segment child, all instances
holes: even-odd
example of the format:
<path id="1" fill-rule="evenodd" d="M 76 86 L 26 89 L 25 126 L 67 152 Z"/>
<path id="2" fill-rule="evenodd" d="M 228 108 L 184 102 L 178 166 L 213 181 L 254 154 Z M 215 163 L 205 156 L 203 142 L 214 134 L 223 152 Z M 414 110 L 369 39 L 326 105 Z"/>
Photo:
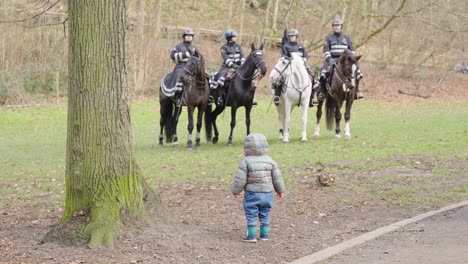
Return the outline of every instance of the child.
<path id="1" fill-rule="evenodd" d="M 239 164 L 231 190 L 235 197 L 238 198 L 244 189 L 245 193 L 243 204 L 247 223 L 247 236 L 243 237 L 241 241 L 248 242 L 257 242 L 257 220 L 259 217 L 261 223 L 260 232 L 260 240 L 268 240 L 269 236 L 270 213 L 273 203 L 273 191 L 276 191 L 278 197 L 283 199 L 285 190 L 284 184 L 279 167 L 273 159 L 267 155 L 268 149 L 268 143 L 265 135 L 253 133 L 247 136 L 244 143 L 244 151 L 245 157 Z"/>

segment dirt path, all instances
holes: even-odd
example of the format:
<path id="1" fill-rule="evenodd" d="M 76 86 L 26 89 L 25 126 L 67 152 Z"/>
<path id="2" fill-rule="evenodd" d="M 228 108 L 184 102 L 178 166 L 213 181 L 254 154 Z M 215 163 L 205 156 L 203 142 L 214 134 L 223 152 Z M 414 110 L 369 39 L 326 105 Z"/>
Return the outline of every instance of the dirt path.
<path id="1" fill-rule="evenodd" d="M 343 263 L 377 263 L 382 264 L 405 263 L 425 263 L 429 264 L 442 263 L 462 264 L 468 262 L 468 205 L 462 208 L 437 215 L 417 223 L 411 224 L 397 231 L 388 234 L 371 241 L 361 246 L 355 247 L 322 263 L 338 264 Z"/>

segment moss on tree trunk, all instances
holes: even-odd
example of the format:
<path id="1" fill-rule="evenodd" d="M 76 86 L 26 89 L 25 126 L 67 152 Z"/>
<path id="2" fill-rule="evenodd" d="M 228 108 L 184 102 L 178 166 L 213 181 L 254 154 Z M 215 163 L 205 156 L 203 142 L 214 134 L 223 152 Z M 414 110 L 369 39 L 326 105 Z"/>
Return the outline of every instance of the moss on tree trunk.
<path id="1" fill-rule="evenodd" d="M 68 1 L 69 25 L 69 75 L 68 122 L 66 160 L 66 192 L 65 211 L 60 223 L 68 222 L 77 211 L 89 212 L 89 220 L 84 230 L 90 237 L 90 246 L 112 246 L 112 233 L 121 224 L 121 214 L 125 212 L 141 220 L 147 219 L 143 196 L 150 191 L 134 158 L 130 117 L 130 91 L 127 78 L 126 39 L 126 0 L 89 0 L 87 1 Z"/>

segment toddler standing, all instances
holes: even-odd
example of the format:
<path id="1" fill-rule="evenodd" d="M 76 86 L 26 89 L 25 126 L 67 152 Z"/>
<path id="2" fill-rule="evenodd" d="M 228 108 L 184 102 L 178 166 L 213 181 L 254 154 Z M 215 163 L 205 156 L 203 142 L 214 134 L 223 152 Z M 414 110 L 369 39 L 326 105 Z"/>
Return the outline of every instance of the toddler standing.
<path id="1" fill-rule="evenodd" d="M 257 242 L 257 221 L 260 220 L 260 240 L 268 240 L 269 236 L 270 217 L 270 213 L 273 203 L 273 191 L 276 191 L 277 195 L 280 199 L 284 197 L 285 188 L 283 179 L 279 168 L 276 162 L 267 154 L 268 150 L 268 143 L 266 137 L 261 134 L 254 133 L 247 136 L 244 143 L 244 151 L 245 157 L 239 164 L 231 190 L 235 197 L 238 198 L 243 190 L 245 191 L 243 205 L 247 223 L 247 235 L 241 239 L 245 242 Z"/>

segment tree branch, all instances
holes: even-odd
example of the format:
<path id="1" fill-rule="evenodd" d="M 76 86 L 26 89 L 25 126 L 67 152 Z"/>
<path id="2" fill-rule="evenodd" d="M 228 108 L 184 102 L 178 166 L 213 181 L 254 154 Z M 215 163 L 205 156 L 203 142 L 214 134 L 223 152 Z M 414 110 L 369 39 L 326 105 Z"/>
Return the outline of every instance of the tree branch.
<path id="1" fill-rule="evenodd" d="M 408 0 L 402 0 L 399 7 L 395 13 L 395 14 L 390 17 L 381 27 L 373 32 L 365 38 L 362 42 L 357 45 L 356 44 L 356 49 L 357 49 L 367 43 L 370 39 L 374 37 L 380 33 L 389 26 L 390 23 L 397 17 L 400 12 L 404 7 L 407 1 Z"/>
<path id="2" fill-rule="evenodd" d="M 43 10 L 43 11 L 28 18 L 16 20 L 0 20 L 0 23 L 11 23 L 16 24 L 21 22 L 25 22 L 36 18 L 44 14 L 52 8 L 62 0 L 57 0 L 57 1 L 47 8 Z M 47 4 L 49 2 L 48 0 Z"/>

